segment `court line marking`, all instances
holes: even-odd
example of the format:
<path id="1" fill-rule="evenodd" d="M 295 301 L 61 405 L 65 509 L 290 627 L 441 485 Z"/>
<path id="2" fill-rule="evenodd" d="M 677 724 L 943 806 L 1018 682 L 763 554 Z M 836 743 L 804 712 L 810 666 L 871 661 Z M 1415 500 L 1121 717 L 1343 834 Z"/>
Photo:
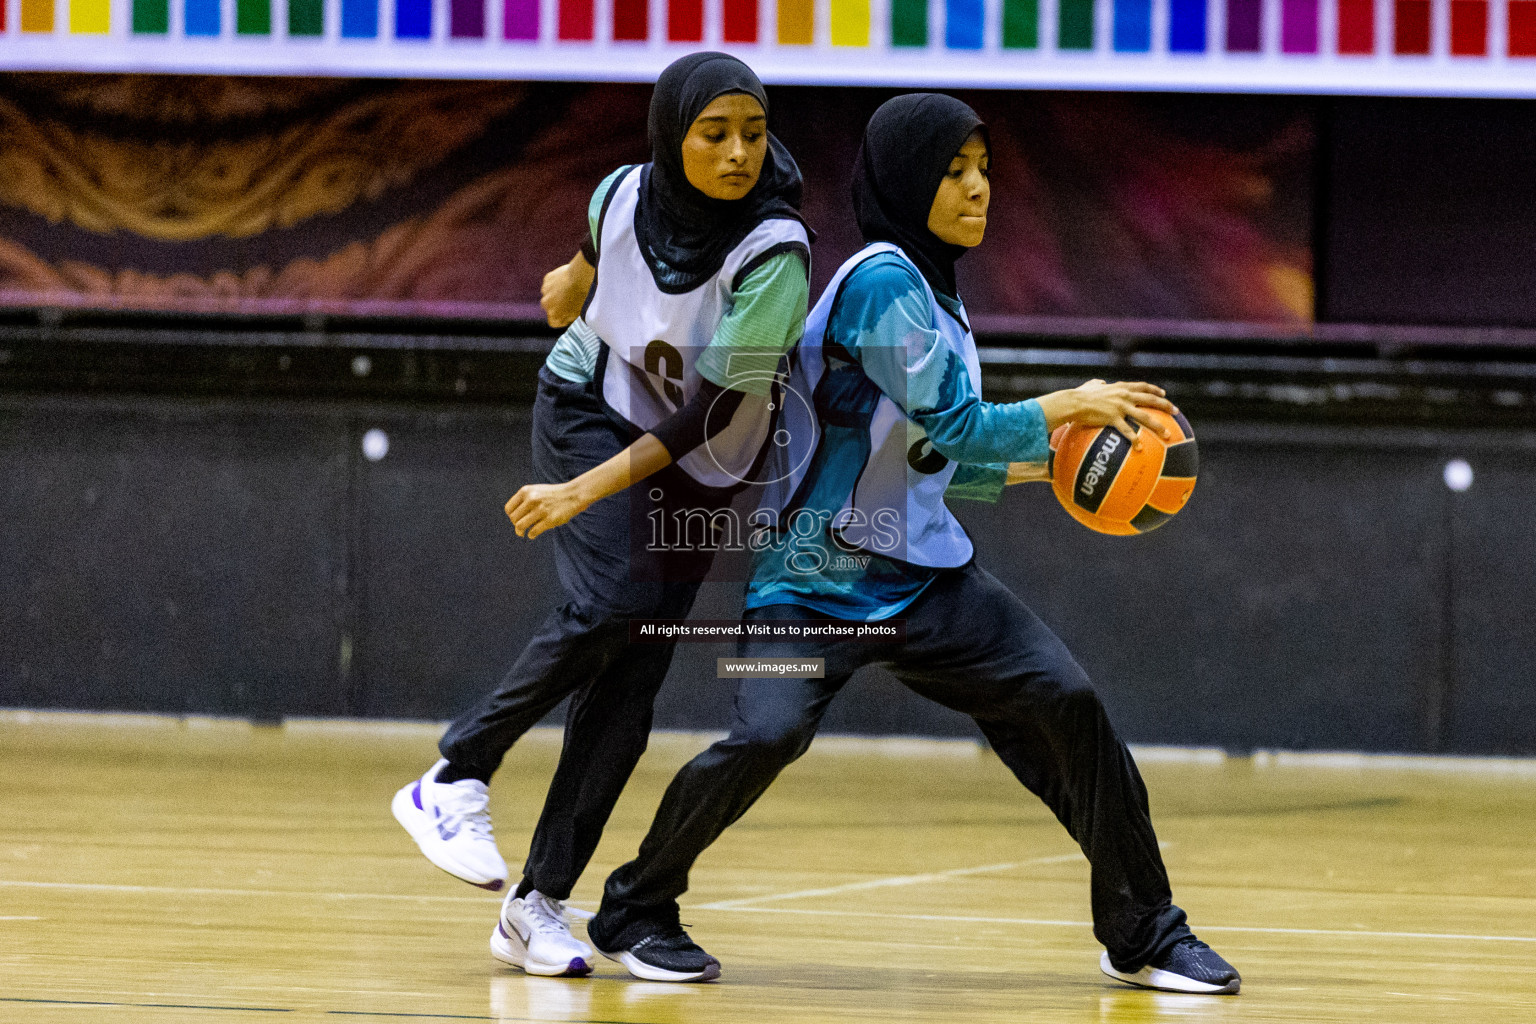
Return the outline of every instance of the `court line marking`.
<path id="1" fill-rule="evenodd" d="M 752 913 L 766 913 L 963 923 L 987 923 L 1092 928 L 1092 922 L 976 916 L 902 914 L 746 905 L 749 899 L 756 902 L 912 884 L 970 874 L 1000 871 L 1010 868 L 1080 858 L 1080 853 L 1010 863 L 957 869 L 946 872 L 873 880 L 820 890 L 808 890 L 697 905 L 694 909 Z M 498 897 L 417 896 L 394 894 L 307 892 L 287 890 L 220 889 L 0 880 L 0 887 L 14 887 L 184 895 L 285 896 L 336 899 L 481 903 L 500 902 Z M 1246 933 L 1536 943 L 1536 936 L 1485 935 L 1453 933 L 1203 925 L 1200 931 Z"/>
<path id="2" fill-rule="evenodd" d="M 281 1013 L 296 1012 L 293 1008 L 285 1008 L 192 1004 L 177 1004 L 143 1003 L 122 1001 L 76 1000 L 38 998 L 0 997 L 0 1002 L 29 1004 L 150 1008 L 201 1009 L 229 1011 Z"/>
<path id="3" fill-rule="evenodd" d="M 429 1019 L 525 1021 L 533 1022 L 546 1020 L 544 1018 L 518 1017 L 504 1015 L 490 1016 L 455 1014 L 343 1010 L 305 1010 L 301 1008 L 288 1008 L 193 1004 L 173 1004 L 96 1000 L 73 1000 L 53 998 L 0 997 L 0 1003 L 13 1003 L 41 1005 L 119 1007 L 128 1008 L 166 1008 L 279 1013 L 302 1012 L 316 1012 L 328 1015 Z M 581 1018 L 568 1020 L 564 1024 L 633 1024 L 633 1022 Z"/>
<path id="4" fill-rule="evenodd" d="M 325 1015 L 338 1015 L 405 1018 L 492 1020 L 523 1020 L 527 1018 L 494 1017 L 478 1015 L 416 1013 L 376 1011 L 326 1010 Z"/>
<path id="5" fill-rule="evenodd" d="M 1277 748 L 1257 748 L 1248 755 L 1230 754 L 1220 747 L 1147 744 L 1128 744 L 1137 761 L 1215 764 L 1250 759 L 1256 768 L 1313 767 L 1320 768 L 1453 771 L 1524 775 L 1536 775 L 1536 758 L 1468 755 L 1425 755 L 1376 752 L 1288 750 Z M 230 728 L 254 731 L 256 727 L 250 719 L 225 716 L 0 708 L 0 726 L 63 725 L 204 729 Z M 296 733 L 353 733 L 383 737 L 417 734 L 436 737 L 451 723 L 425 720 L 291 717 L 281 720 L 282 731 Z M 829 733 L 819 737 L 814 749 L 829 752 L 855 749 L 901 753 L 938 752 L 941 747 L 952 748 L 952 753 L 967 754 L 985 749 L 970 737 L 892 737 Z M 727 736 L 724 731 L 656 729 L 651 735 L 653 741 L 707 745 Z M 563 740 L 564 727 L 542 726 L 529 730 L 522 741 L 554 742 Z"/>
<path id="6" fill-rule="evenodd" d="M 964 876 L 1005 871 L 1027 866 L 1083 860 L 1083 855 L 1079 852 L 1068 854 L 1036 858 L 1022 861 L 955 869 L 938 872 L 904 876 L 894 876 L 827 887 L 719 901 L 701 905 L 697 909 L 712 910 L 724 910 L 745 908 L 752 904 L 840 894 L 849 892 L 932 883 Z"/>
<path id="7" fill-rule="evenodd" d="M 793 915 L 847 917 L 958 923 L 986 923 L 1091 928 L 1092 922 L 1037 919 L 971 916 L 907 914 L 772 907 L 730 907 L 700 906 L 694 909 L 722 909 L 728 912 L 788 914 Z M 1201 925 L 1199 932 L 1215 932 L 1420 939 L 1536 943 L 1536 936 L 1479 935 L 1473 934 L 1330 929 L 1286 928 L 1282 927 Z"/>
<path id="8" fill-rule="evenodd" d="M 548 1017 L 521 1017 L 502 1014 L 491 1016 L 373 1011 L 339 1010 L 325 1010 L 323 1014 L 330 1015 L 363 1016 L 401 1018 L 457 1019 L 506 1021 L 525 1021 L 540 1024 L 550 1021 Z M 562 1018 L 558 1024 L 637 1024 L 637 1022 L 584 1018 Z"/>
<path id="9" fill-rule="evenodd" d="M 177 895 L 297 897 L 343 900 L 372 900 L 418 902 L 472 903 L 484 905 L 502 900 L 499 896 L 483 897 L 331 892 L 221 888 L 206 888 L 90 883 L 53 882 L 0 879 L 0 887 Z"/>
<path id="10" fill-rule="evenodd" d="M 40 921 L 44 919 L 40 916 L 18 915 L 0 915 L 0 921 Z"/>

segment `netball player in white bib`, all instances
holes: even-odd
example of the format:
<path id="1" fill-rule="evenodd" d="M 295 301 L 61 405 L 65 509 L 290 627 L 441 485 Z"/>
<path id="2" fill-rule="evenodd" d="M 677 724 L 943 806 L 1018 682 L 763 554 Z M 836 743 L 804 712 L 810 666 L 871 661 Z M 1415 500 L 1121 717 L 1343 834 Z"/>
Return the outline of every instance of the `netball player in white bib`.
<path id="1" fill-rule="evenodd" d="M 1190 993 L 1236 993 L 1239 974 L 1191 933 L 1171 894 L 1139 774 L 1085 674 L 1058 638 L 1000 582 L 976 564 L 970 538 L 945 505 L 946 491 L 999 492 L 1005 482 L 1042 477 L 1050 430 L 1067 421 L 1116 426 L 1129 435 L 1136 406 L 1173 410 L 1160 389 L 1147 384 L 1094 382 L 1023 403 L 983 402 L 978 356 L 955 280 L 955 260 L 982 240 L 991 193 L 986 130 L 972 109 L 949 96 L 919 93 L 890 100 L 871 117 L 854 176 L 854 209 L 867 245 L 839 270 L 809 317 L 788 387 L 806 400 L 785 402 L 789 446 L 763 476 L 778 529 L 756 555 L 745 603 L 748 622 L 809 619 L 844 625 L 901 617 L 904 642 L 745 640 L 742 657 L 822 658 L 825 677 L 745 679 L 738 688 L 732 732 L 685 766 L 670 785 L 636 859 L 613 872 L 588 936 L 642 977 L 665 978 L 650 967 L 645 949 L 659 939 L 691 953 L 695 966 L 714 959 L 681 937 L 677 903 L 696 857 L 760 796 L 782 769 L 806 750 L 830 701 L 858 668 L 879 662 L 917 693 L 971 716 L 1016 778 L 1048 804 L 1090 860 L 1094 933 L 1105 947 L 1100 968 L 1123 982 Z M 1028 523 L 1019 523 L 1019 542 L 1028 543 Z"/>
<path id="2" fill-rule="evenodd" d="M 475 885 L 500 890 L 509 874 L 495 844 L 488 814 L 487 782 L 512 744 L 565 697 L 572 696 L 561 756 L 519 885 L 509 893 L 490 942 L 493 955 L 537 974 L 585 974 L 591 970 L 592 950 L 568 931 L 563 904 L 595 848 L 610 812 L 646 745 L 654 698 L 672 660 L 671 644 L 630 645 L 630 619 L 686 618 L 712 557 L 712 543 L 701 535 L 690 551 L 650 544 L 650 516 L 722 510 L 756 470 L 774 422 L 773 393 L 785 354 L 802 336 L 806 311 L 810 237 L 798 211 L 802 182 L 793 158 L 767 130 L 767 100 L 761 83 L 745 63 L 720 53 L 698 53 L 671 64 L 658 79 L 648 118 L 653 161 L 615 171 L 599 186 L 589 206 L 590 239 L 575 259 L 546 278 L 545 306 L 556 326 L 570 323 L 541 372 L 533 424 L 533 461 L 542 482 L 519 489 L 505 508 L 518 534 L 533 540 L 551 529 L 563 594 L 499 687 L 450 726 L 440 744 L 441 760 L 394 797 L 393 812 L 433 864 Z"/>

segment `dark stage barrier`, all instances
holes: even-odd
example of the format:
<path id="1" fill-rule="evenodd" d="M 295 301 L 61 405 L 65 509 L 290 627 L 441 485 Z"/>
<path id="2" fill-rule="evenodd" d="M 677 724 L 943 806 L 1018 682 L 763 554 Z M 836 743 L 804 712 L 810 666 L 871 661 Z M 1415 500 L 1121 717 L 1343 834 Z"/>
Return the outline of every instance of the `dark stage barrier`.
<path id="1" fill-rule="evenodd" d="M 391 349 L 377 338 L 375 349 L 0 344 L 0 705 L 253 716 L 450 717 L 495 680 L 556 596 L 549 544 L 517 540 L 500 506 L 529 475 L 525 392 L 543 340 L 477 352 Z M 1000 399 L 1108 375 L 1162 379 L 1195 422 L 1201 445 L 1201 481 L 1189 508 L 1160 532 L 1129 540 L 1095 536 L 1069 520 L 1042 484 L 1013 488 L 998 506 L 958 503 L 986 564 L 1060 632 L 1096 681 L 1128 738 L 1157 744 L 1536 754 L 1536 594 L 1530 567 L 1536 563 L 1536 434 L 1527 411 L 1536 399 L 1530 365 L 1510 365 L 1478 386 L 1475 366 L 1442 380 L 1433 361 L 1190 355 L 1017 347 L 987 352 L 987 391 Z M 826 721 L 828 731 L 969 736 L 970 725 L 871 672 L 840 697 Z M 731 683 L 714 679 L 715 646 L 683 646 L 656 714 L 659 727 L 719 728 L 727 722 Z M 709 584 L 695 615 L 729 619 L 739 611 L 739 584 Z M 1470 491 L 1451 493 L 1441 476 L 1451 458 L 1465 458 L 1476 471 Z M 360 440 L 373 428 L 388 434 L 388 455 L 365 459 Z M 1496 425 L 1479 411 L 1478 400 L 1511 413 Z M 307 385 L 284 378 L 305 367 Z"/>

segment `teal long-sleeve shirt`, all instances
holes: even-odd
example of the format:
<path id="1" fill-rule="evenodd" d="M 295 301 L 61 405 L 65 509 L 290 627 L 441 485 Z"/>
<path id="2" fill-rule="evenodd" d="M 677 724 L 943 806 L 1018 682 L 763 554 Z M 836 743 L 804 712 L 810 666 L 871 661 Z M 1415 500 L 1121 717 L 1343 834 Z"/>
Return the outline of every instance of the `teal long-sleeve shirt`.
<path id="1" fill-rule="evenodd" d="M 960 466 L 947 491 L 948 496 L 995 501 L 1006 480 L 1007 462 L 1044 462 L 1050 447 L 1043 410 L 1036 400 L 1012 403 L 986 403 L 973 387 L 961 356 L 943 342 L 933 321 L 933 309 L 918 272 L 908 261 L 888 252 L 869 259 L 850 274 L 827 332 L 858 361 L 864 373 L 926 432 L 934 449 Z M 937 298 L 948 314 L 959 319 L 963 314 L 958 302 L 941 295 Z"/>

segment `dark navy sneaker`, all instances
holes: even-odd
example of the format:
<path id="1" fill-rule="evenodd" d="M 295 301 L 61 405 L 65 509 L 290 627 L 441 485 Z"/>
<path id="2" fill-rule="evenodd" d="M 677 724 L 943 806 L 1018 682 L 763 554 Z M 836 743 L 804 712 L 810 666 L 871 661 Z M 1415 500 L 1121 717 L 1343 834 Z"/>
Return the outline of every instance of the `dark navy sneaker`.
<path id="1" fill-rule="evenodd" d="M 1237 970 L 1206 944 L 1191 936 L 1180 941 L 1137 972 L 1124 972 L 1113 967 L 1107 952 L 1101 956 L 1100 969 L 1107 976 L 1134 986 L 1175 992 L 1205 994 L 1236 994 L 1240 991 L 1241 979 Z"/>
<path id="2" fill-rule="evenodd" d="M 588 925 L 588 936 L 604 956 L 621 964 L 635 977 L 646 980 L 668 982 L 699 982 L 715 980 L 720 974 L 720 962 L 693 942 L 676 918 L 653 920 L 635 919 L 624 924 L 621 914 L 604 915 L 601 911 Z"/>

